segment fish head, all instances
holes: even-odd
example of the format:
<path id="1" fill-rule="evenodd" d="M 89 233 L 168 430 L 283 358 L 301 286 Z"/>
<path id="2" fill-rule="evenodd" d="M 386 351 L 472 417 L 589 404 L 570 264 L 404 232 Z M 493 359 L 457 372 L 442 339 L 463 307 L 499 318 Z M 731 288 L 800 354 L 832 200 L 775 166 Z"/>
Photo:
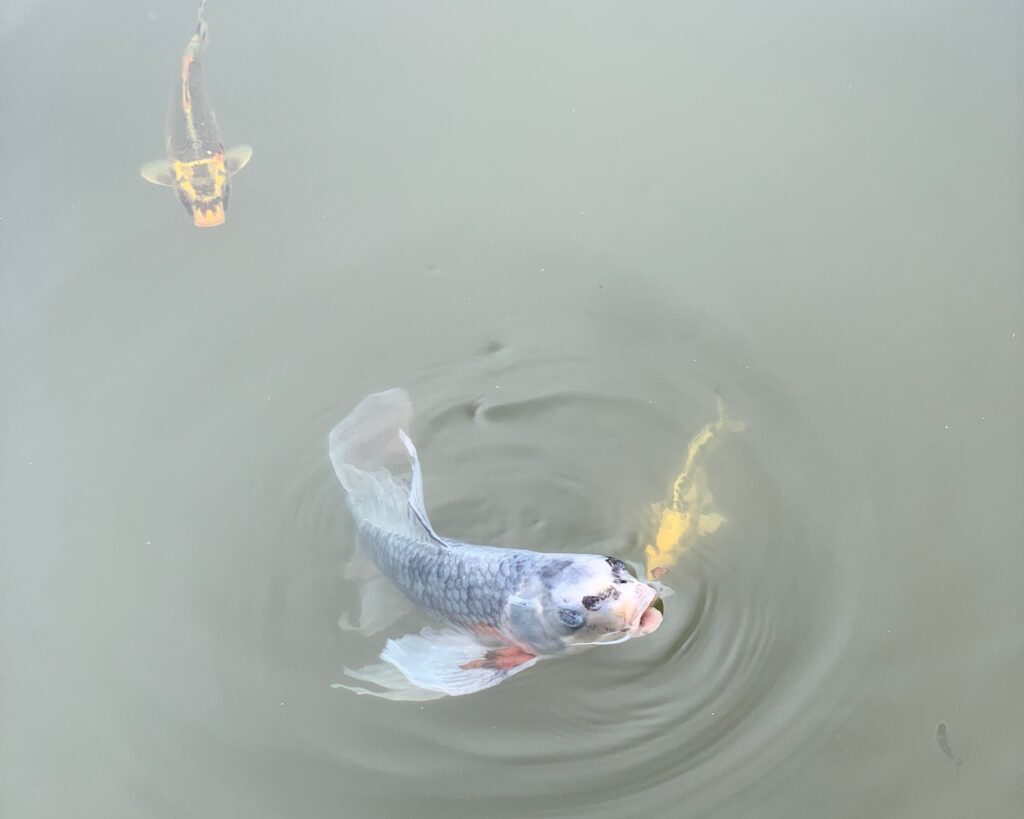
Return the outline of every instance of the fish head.
<path id="1" fill-rule="evenodd" d="M 230 189 L 229 174 L 226 166 L 224 154 L 220 152 L 200 160 L 174 163 L 175 179 L 174 185 L 179 199 L 190 214 L 196 227 L 212 227 L 224 224 Z"/>
<path id="2" fill-rule="evenodd" d="M 516 624 L 523 642 L 545 651 L 545 645 L 557 644 L 563 649 L 575 646 L 617 642 L 649 634 L 658 628 L 662 621 L 662 612 L 657 608 L 658 594 L 655 588 L 640 581 L 630 573 L 624 562 L 616 558 L 593 555 L 569 555 L 554 557 L 541 569 L 531 585 L 529 595 L 531 617 L 521 616 L 518 623 L 512 622 L 514 632 Z"/>

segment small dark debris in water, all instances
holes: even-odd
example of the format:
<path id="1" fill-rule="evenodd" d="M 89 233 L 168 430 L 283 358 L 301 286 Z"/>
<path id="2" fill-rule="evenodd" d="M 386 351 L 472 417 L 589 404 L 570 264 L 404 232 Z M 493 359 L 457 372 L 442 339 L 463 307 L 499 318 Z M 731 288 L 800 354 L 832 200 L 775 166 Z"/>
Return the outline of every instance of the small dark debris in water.
<path id="1" fill-rule="evenodd" d="M 947 726 L 944 721 L 940 721 L 936 727 L 936 739 L 940 748 L 947 758 L 955 764 L 958 773 L 960 767 L 964 764 L 964 760 L 955 755 L 952 750 L 949 742 Z"/>
<path id="2" fill-rule="evenodd" d="M 504 350 L 506 345 L 497 340 L 490 340 L 482 348 L 482 353 L 486 355 L 494 355 Z"/>

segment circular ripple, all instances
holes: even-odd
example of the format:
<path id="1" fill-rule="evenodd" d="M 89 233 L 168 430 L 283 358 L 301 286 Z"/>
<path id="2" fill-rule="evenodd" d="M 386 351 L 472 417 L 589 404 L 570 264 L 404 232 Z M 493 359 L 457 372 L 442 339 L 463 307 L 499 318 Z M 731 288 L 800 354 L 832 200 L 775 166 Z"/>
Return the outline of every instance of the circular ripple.
<path id="1" fill-rule="evenodd" d="M 662 500 L 691 436 L 714 415 L 716 391 L 749 429 L 720 443 L 707 470 L 718 508 L 729 522 L 672 570 L 664 624 L 651 637 L 547 662 L 481 695 L 410 706 L 349 697 L 338 706 L 357 708 L 358 718 L 400 733 L 404 742 L 378 754 L 367 748 L 334 748 L 340 763 L 388 775 L 391 788 L 429 795 L 443 804 L 482 813 L 584 812 L 588 805 L 642 804 L 644 812 L 669 810 L 683 799 L 693 808 L 708 807 L 770 773 L 816 730 L 814 715 L 839 697 L 838 666 L 847 649 L 858 580 L 847 557 L 868 532 L 851 482 L 815 434 L 813 424 L 723 339 L 694 330 L 679 339 L 653 335 L 645 344 L 616 345 L 615 328 L 583 321 L 567 335 L 563 317 L 555 328 L 535 319 L 479 341 L 474 359 L 438 363 L 406 381 L 417 412 L 412 430 L 423 460 L 428 505 L 438 531 L 461 540 L 545 551 L 599 552 L 639 561 L 653 523 L 648 507 Z M 297 486 L 296 510 L 303 529 L 352 543 L 337 510 L 341 489 L 318 487 L 312 452 L 310 474 Z M 349 634 L 338 643 L 346 665 L 369 660 L 380 645 Z M 819 481 L 834 481 L 838 500 L 833 508 L 810 507 L 811 487 Z M 443 761 L 437 776 L 422 782 L 424 753 Z M 626 347 L 652 351 L 648 361 L 628 360 Z M 499 770 L 508 775 L 475 777 L 467 794 L 465 776 Z M 544 338 L 564 339 L 556 355 Z"/>

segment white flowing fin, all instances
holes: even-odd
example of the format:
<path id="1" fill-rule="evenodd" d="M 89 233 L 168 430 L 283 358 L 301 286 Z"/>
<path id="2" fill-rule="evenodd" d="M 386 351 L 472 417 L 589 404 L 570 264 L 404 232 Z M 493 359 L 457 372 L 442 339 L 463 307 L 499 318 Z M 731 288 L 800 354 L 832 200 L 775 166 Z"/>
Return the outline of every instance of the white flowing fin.
<path id="1" fill-rule="evenodd" d="M 399 388 L 367 396 L 329 434 L 329 454 L 337 476 L 347 493 L 350 508 L 357 519 L 371 524 L 387 532 L 402 534 L 419 541 L 425 540 L 424 527 L 409 506 L 409 484 L 390 472 L 388 466 L 405 470 L 408 460 L 399 436 L 399 430 L 411 420 L 412 409 L 407 393 Z"/>
<path id="2" fill-rule="evenodd" d="M 353 679 L 371 683 L 380 690 L 369 689 L 361 686 L 344 683 L 332 683 L 331 688 L 344 689 L 358 694 L 396 701 L 426 701 L 444 698 L 446 694 L 421 688 L 412 684 L 398 669 L 388 663 L 378 663 L 358 670 L 344 669 L 347 676 Z"/>
<path id="3" fill-rule="evenodd" d="M 173 163 L 165 158 L 148 162 L 140 168 L 140 174 L 145 180 L 157 185 L 164 186 L 173 186 L 175 183 L 175 175 Z"/>
<path id="4" fill-rule="evenodd" d="M 358 546 L 345 571 L 345 577 L 357 581 L 360 604 L 358 617 L 354 620 L 351 614 L 347 612 L 339 616 L 338 625 L 340 629 L 357 631 L 366 635 L 372 635 L 387 628 L 412 610 L 412 604 L 376 566 Z"/>
<path id="5" fill-rule="evenodd" d="M 416 635 L 407 635 L 397 640 L 389 640 L 381 654 L 381 659 L 397 668 L 416 686 L 454 696 L 470 694 L 499 684 L 509 677 L 534 665 L 540 658 L 507 646 L 497 648 L 489 647 L 472 635 L 452 629 L 437 630 L 428 627 Z M 510 666 L 498 661 L 496 656 L 504 653 L 521 656 L 519 660 Z"/>
<path id="6" fill-rule="evenodd" d="M 368 690 L 356 691 L 394 699 L 424 699 L 421 690 L 441 695 L 457 696 L 470 694 L 498 685 L 511 676 L 536 664 L 541 657 L 528 654 L 513 646 L 488 646 L 470 634 L 452 629 L 437 630 L 425 627 L 419 634 L 408 634 L 397 640 L 389 640 L 381 654 L 383 663 L 346 673 L 356 679 L 372 683 L 385 690 L 382 694 Z M 394 673 L 395 668 L 416 691 L 403 692 Z"/>
<path id="7" fill-rule="evenodd" d="M 409 505 L 416 517 L 433 539 L 442 545 L 449 545 L 448 541 L 439 536 L 433 528 L 426 510 L 423 492 L 423 486 L 422 471 L 415 446 L 405 431 L 399 428 L 399 436 L 409 456 L 411 471 L 411 483 L 409 493 Z"/>
<path id="8" fill-rule="evenodd" d="M 408 426 L 412 415 L 412 407 L 406 390 L 392 389 L 367 396 L 340 422 L 331 431 L 329 437 L 329 455 L 339 480 L 350 495 L 358 493 L 365 483 L 361 478 L 368 474 L 379 473 L 390 462 L 401 457 L 402 451 L 398 434 L 400 428 Z"/>
<path id="9" fill-rule="evenodd" d="M 225 154 L 225 165 L 227 172 L 231 175 L 238 173 L 241 169 L 245 167 L 251 159 L 253 154 L 253 149 L 251 146 L 242 144 L 228 149 Z"/>

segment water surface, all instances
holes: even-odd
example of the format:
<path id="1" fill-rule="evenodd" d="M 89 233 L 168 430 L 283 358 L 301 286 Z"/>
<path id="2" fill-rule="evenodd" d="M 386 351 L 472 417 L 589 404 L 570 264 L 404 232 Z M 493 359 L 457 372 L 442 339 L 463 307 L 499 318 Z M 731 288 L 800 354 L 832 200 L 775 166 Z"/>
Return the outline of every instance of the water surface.
<path id="1" fill-rule="evenodd" d="M 136 166 L 160 154 L 163 107 L 195 12 L 189 3 L 83 5 L 20 1 L 2 13 L 4 121 L 0 228 L 2 332 L 0 802 L 5 816 L 498 816 L 1019 816 L 1024 802 L 1020 692 L 1024 678 L 1022 345 L 1024 293 L 1020 162 L 1024 17 L 1013 3 L 814 4 L 298 4 L 211 2 L 207 80 L 226 141 L 254 144 L 254 162 L 236 179 L 226 226 L 198 232 L 172 196 L 140 180 Z M 748 426 L 708 454 L 708 479 L 725 524 L 673 570 L 665 623 L 652 637 L 539 666 L 475 697 L 397 706 L 329 688 L 344 667 L 369 661 L 380 646 L 336 627 L 357 591 L 344 574 L 353 525 L 327 459 L 326 432 L 366 393 L 398 385 L 411 392 L 431 514 L 439 531 L 460 539 L 553 551 L 600 551 L 638 560 L 688 441 L 715 413 L 716 395 Z M 935 741 L 940 720 L 963 767 L 958 771 Z"/>

